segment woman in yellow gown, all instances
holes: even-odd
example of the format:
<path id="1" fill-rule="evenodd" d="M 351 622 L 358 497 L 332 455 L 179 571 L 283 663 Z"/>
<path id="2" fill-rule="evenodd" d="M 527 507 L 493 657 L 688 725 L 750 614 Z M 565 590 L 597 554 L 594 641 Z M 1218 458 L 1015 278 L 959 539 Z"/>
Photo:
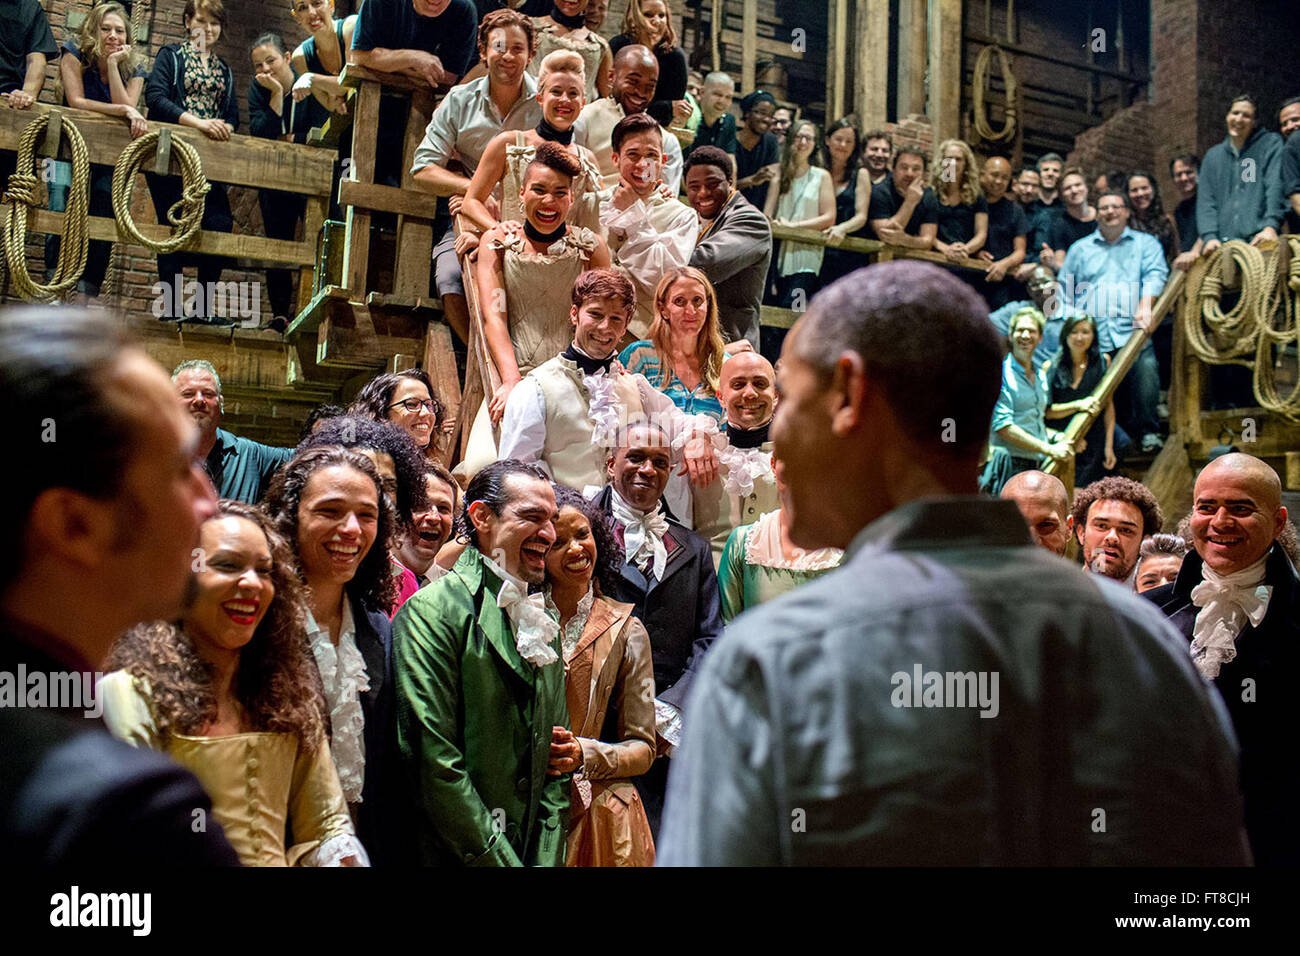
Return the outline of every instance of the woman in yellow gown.
<path id="1" fill-rule="evenodd" d="M 217 514 L 203 525 L 195 563 L 196 598 L 180 622 L 137 625 L 120 640 L 110 656 L 111 671 L 99 684 L 105 720 L 113 733 L 130 744 L 164 751 L 196 775 L 213 800 L 213 815 L 245 866 L 368 865 L 368 857 L 356 838 L 326 739 L 320 682 L 304 639 L 301 591 L 287 547 L 264 514 L 246 504 L 222 500 Z"/>

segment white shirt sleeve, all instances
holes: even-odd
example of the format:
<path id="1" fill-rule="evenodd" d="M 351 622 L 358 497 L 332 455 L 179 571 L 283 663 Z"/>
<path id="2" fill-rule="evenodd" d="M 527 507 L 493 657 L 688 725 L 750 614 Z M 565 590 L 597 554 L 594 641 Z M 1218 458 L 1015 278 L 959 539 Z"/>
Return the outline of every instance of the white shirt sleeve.
<path id="1" fill-rule="evenodd" d="M 640 199 L 622 211 L 615 208 L 611 200 L 601 202 L 600 222 L 611 235 L 617 233 L 623 237 L 615 256 L 618 265 L 643 289 L 654 289 L 665 272 L 687 265 L 695 245 L 698 220 L 691 207 L 682 207 L 662 231 L 653 224 L 651 207 Z"/>
<path id="2" fill-rule="evenodd" d="M 546 434 L 545 423 L 546 409 L 544 395 L 536 379 L 526 376 L 517 384 L 508 397 L 501 424 L 499 447 L 499 460 L 514 459 L 546 465 L 542 460 Z"/>
<path id="3" fill-rule="evenodd" d="M 668 160 L 664 168 L 662 177 L 665 184 L 675 197 L 680 193 L 681 182 L 683 174 L 683 157 L 681 145 L 676 136 L 664 129 L 663 134 L 664 152 L 668 155 Z"/>

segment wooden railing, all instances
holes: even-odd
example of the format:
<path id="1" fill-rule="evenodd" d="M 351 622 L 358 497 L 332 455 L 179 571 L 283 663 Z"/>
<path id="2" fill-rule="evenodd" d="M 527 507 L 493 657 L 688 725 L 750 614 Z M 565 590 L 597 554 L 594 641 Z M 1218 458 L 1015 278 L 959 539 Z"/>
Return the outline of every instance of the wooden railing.
<path id="1" fill-rule="evenodd" d="M 463 457 L 468 446 L 470 430 L 479 407 L 485 399 L 490 399 L 503 382 L 487 347 L 477 287 L 475 263 L 469 255 L 461 257 L 462 277 L 469 319 L 469 335 L 466 378 L 462 404 L 463 412 L 460 429 L 460 450 Z M 455 219 L 457 232 L 470 228 L 470 222 L 459 214 Z M 494 438 L 498 430 L 493 428 Z"/>

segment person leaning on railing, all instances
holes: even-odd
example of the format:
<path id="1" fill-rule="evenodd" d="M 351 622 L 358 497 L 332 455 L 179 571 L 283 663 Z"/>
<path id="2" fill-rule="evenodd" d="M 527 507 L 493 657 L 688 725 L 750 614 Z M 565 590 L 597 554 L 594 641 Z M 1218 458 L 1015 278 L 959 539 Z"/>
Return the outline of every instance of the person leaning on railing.
<path id="1" fill-rule="evenodd" d="M 1036 309 L 1028 308 L 1022 310 L 1012 318 L 1010 328 L 1011 353 L 1003 361 L 1002 388 L 993 411 L 991 444 L 1007 449 L 1013 459 L 1010 475 L 1039 468 L 1043 458 L 1067 460 L 1075 453 L 1058 432 L 1047 430 L 1045 416 L 1048 403 L 1048 390 L 1045 378 L 1033 364 L 1033 352 L 1041 339 L 1044 317 Z"/>
<path id="2" fill-rule="evenodd" d="M 929 251 L 935 240 L 939 215 L 938 202 L 933 190 L 925 187 L 927 156 L 920 149 L 904 146 L 894 156 L 893 174 L 873 187 L 868 215 L 870 228 L 880 240 L 893 245 Z"/>

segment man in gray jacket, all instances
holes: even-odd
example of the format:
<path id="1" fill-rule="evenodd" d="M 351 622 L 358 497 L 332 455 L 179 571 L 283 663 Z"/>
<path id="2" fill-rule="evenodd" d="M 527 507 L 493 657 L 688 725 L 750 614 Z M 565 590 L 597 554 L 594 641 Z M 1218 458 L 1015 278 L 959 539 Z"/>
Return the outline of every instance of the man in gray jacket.
<path id="1" fill-rule="evenodd" d="M 717 147 L 706 146 L 695 149 L 685 162 L 684 179 L 688 200 L 701 219 L 700 238 L 688 264 L 704 272 L 715 289 L 724 339 L 729 342 L 744 338 L 757 350 L 760 345 L 760 307 L 773 244 L 771 228 L 765 216 L 735 189 L 733 159 Z"/>
<path id="2" fill-rule="evenodd" d="M 781 397 L 771 432 L 791 489 L 791 539 L 798 548 L 846 547 L 841 568 L 738 617 L 706 658 L 691 693 L 692 720 L 672 771 L 658 861 L 666 865 L 1073 865 L 1244 864 L 1233 734 L 1223 704 L 1210 693 L 1169 623 L 1127 590 L 1034 546 L 1015 504 L 975 497 L 977 466 L 1000 385 L 1000 346 L 980 296 L 949 273 L 928 263 L 897 261 L 862 269 L 822 291 L 785 341 L 779 377 Z"/>
<path id="3" fill-rule="evenodd" d="M 1248 94 L 1233 99 L 1226 117 L 1227 135 L 1225 140 L 1207 151 L 1199 171 L 1196 213 L 1198 232 L 1204 243 L 1202 254 L 1207 255 L 1216 250 L 1222 242 L 1237 239 L 1257 244 L 1262 241 L 1276 239 L 1286 207 L 1282 189 L 1281 168 L 1283 141 L 1280 135 L 1257 125 L 1258 106 Z"/>

